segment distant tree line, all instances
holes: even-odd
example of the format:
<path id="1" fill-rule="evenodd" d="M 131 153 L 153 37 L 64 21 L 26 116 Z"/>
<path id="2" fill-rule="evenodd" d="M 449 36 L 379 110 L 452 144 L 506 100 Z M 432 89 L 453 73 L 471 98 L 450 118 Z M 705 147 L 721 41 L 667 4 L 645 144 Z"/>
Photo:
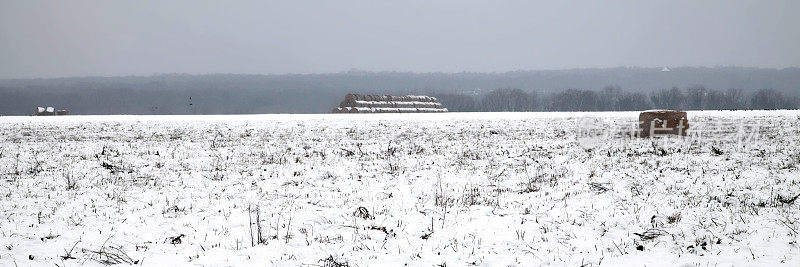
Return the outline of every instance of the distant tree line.
<path id="1" fill-rule="evenodd" d="M 451 111 L 460 112 L 478 112 L 555 111 L 631 111 L 651 109 L 712 110 L 761 109 L 795 109 L 800 108 L 800 102 L 798 98 L 786 95 L 779 91 L 771 89 L 762 89 L 749 93 L 741 89 L 730 89 L 723 91 L 707 89 L 703 86 L 694 86 L 683 89 L 675 87 L 653 91 L 649 93 L 637 92 L 627 92 L 618 86 L 612 85 L 597 91 L 592 90 L 570 89 L 559 92 L 544 94 L 529 92 L 516 88 L 498 88 L 483 95 L 449 94 L 438 94 L 434 95 Z"/>
<path id="2" fill-rule="evenodd" d="M 37 106 L 71 110 L 71 114 L 202 114 L 303 113 L 327 113 L 341 102 L 346 93 L 407 95 L 436 95 L 451 111 L 532 111 L 595 110 L 637 110 L 651 108 L 711 109 L 734 108 L 750 108 L 763 109 L 797 107 L 795 97 L 800 97 L 800 68 L 768 69 L 731 67 L 698 68 L 692 67 L 677 67 L 666 73 L 659 68 L 627 68 L 519 71 L 500 73 L 429 73 L 352 71 L 326 74 L 249 75 L 243 74 L 212 74 L 204 75 L 170 74 L 147 76 L 83 77 L 41 79 L 0 79 L 0 115 L 31 115 Z M 745 90 L 706 90 L 705 88 L 742 88 Z M 771 88 L 776 90 L 755 91 L 759 88 Z M 605 86 L 613 83 L 620 86 Z M 682 89 L 671 89 L 672 85 Z"/>

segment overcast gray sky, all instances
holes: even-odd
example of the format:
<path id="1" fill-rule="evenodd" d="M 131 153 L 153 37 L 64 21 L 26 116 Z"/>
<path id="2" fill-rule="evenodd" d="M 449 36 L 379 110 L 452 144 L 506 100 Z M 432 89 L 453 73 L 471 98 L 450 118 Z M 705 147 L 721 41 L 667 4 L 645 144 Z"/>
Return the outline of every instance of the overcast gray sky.
<path id="1" fill-rule="evenodd" d="M 800 65 L 800 1 L 754 1 L 744 0 L 710 1 L 459 1 L 196 1 L 71 1 L 1 0 L 0 5 L 0 78 L 139 75 L 159 73 L 320 73 L 345 71 L 353 68 L 372 71 L 455 72 L 497 72 L 524 70 L 630 66 L 706 66 L 727 65 L 780 68 Z"/>

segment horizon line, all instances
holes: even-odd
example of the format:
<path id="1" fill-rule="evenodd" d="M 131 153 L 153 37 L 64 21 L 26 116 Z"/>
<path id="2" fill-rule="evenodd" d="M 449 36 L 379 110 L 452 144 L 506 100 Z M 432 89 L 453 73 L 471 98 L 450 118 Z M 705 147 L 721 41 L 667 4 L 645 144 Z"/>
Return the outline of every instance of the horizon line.
<path id="1" fill-rule="evenodd" d="M 774 67 L 741 66 L 733 65 L 697 66 L 682 65 L 684 66 L 666 66 L 654 67 L 632 66 L 600 67 L 586 67 L 564 68 L 540 69 L 525 69 L 502 71 L 464 71 L 456 72 L 434 71 L 421 72 L 390 70 L 365 70 L 354 68 L 345 71 L 331 72 L 296 73 L 292 72 L 280 73 L 234 73 L 230 72 L 202 73 L 162 72 L 156 72 L 149 74 L 109 75 L 62 76 L 42 77 L 6 78 L 0 78 L 0 81 L 29 80 L 46 80 L 69 79 L 92 78 L 140 78 L 164 76 L 202 76 L 225 75 L 256 76 L 302 76 L 325 75 L 360 74 L 413 74 L 417 75 L 434 74 L 443 74 L 447 75 L 460 74 L 486 74 L 490 75 L 516 73 L 533 72 L 552 72 L 565 71 L 588 70 L 638 69 L 646 70 L 650 69 L 659 71 L 665 67 L 671 70 L 691 68 L 700 69 L 718 69 L 733 68 L 763 70 L 777 70 L 798 69 L 800 66 Z"/>

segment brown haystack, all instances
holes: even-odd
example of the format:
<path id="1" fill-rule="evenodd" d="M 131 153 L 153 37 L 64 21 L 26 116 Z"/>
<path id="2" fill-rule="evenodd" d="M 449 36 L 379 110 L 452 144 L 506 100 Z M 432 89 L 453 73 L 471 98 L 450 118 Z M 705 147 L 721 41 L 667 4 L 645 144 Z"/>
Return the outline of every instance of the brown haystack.
<path id="1" fill-rule="evenodd" d="M 647 137 L 655 135 L 675 135 L 686 136 L 689 125 L 686 112 L 675 110 L 654 110 L 641 112 L 639 118 L 639 137 Z"/>

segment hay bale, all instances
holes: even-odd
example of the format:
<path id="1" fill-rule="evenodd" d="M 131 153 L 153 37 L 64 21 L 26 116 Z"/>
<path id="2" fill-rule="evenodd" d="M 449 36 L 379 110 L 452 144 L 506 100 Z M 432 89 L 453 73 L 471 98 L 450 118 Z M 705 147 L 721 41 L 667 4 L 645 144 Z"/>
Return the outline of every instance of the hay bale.
<path id="1" fill-rule="evenodd" d="M 34 114 L 36 116 L 49 116 L 56 115 L 56 112 L 54 108 L 52 107 L 47 107 L 45 108 L 41 107 L 37 107 Z"/>
<path id="2" fill-rule="evenodd" d="M 352 113 L 373 113 L 373 109 L 368 107 L 356 107 L 352 108 Z"/>
<path id="3" fill-rule="evenodd" d="M 429 102 L 414 102 L 415 104 L 413 105 L 417 108 L 441 108 L 441 105 L 437 103 Z"/>
<path id="4" fill-rule="evenodd" d="M 343 102 L 341 107 L 367 107 L 367 101 L 357 100 L 347 100 Z"/>
<path id="5" fill-rule="evenodd" d="M 413 108 L 414 106 L 413 102 L 399 101 L 398 102 L 394 102 L 397 108 Z"/>
<path id="6" fill-rule="evenodd" d="M 401 113 L 424 112 L 447 112 L 435 97 L 408 95 L 403 96 L 381 95 L 369 95 L 347 94 L 344 101 L 339 104 L 339 109 L 334 109 L 331 113 Z"/>
<path id="7" fill-rule="evenodd" d="M 687 112 L 675 110 L 652 110 L 641 112 L 639 116 L 639 137 L 648 137 L 654 135 L 675 135 L 686 136 L 689 126 Z"/>
<path id="8" fill-rule="evenodd" d="M 395 108 L 376 108 L 375 111 L 375 113 L 398 113 L 400 112 L 399 109 Z"/>
<path id="9" fill-rule="evenodd" d="M 371 102 L 372 101 L 361 100 L 357 100 L 359 101 L 354 101 L 356 102 L 350 105 L 352 107 L 369 107 Z"/>
<path id="10" fill-rule="evenodd" d="M 447 109 L 441 108 L 417 108 L 417 112 L 424 113 L 440 113 L 447 112 Z"/>
<path id="11" fill-rule="evenodd" d="M 371 107 L 378 108 L 391 108 L 392 106 L 393 105 L 389 102 L 385 101 L 374 101 L 373 103 L 372 101 Z"/>

